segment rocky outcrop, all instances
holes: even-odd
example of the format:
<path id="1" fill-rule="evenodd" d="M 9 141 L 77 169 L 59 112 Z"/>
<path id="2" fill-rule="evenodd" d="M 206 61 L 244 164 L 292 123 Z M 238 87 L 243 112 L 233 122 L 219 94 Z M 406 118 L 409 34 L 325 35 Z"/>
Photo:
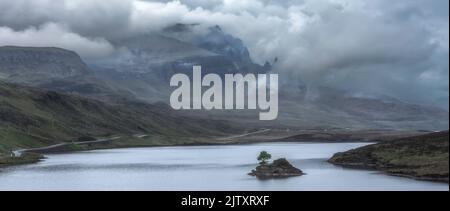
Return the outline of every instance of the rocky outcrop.
<path id="1" fill-rule="evenodd" d="M 249 173 L 250 176 L 254 176 L 258 178 L 259 179 L 269 179 L 286 178 L 290 177 L 301 176 L 305 174 L 299 169 L 291 165 L 286 159 L 282 158 L 282 159 L 275 160 L 272 164 L 260 164 L 254 171 L 253 169 L 251 173 Z"/>

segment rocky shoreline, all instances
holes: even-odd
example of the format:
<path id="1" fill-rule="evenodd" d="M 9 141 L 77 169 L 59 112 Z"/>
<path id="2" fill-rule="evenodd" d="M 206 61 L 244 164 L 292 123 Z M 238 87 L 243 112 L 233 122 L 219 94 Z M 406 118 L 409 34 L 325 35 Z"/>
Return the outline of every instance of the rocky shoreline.
<path id="1" fill-rule="evenodd" d="M 390 175 L 410 178 L 419 180 L 449 183 L 449 133 L 447 131 L 408 138 L 401 139 L 393 141 L 376 144 L 336 154 L 329 160 L 330 163 L 350 168 L 379 170 L 385 172 Z"/>
<path id="2" fill-rule="evenodd" d="M 0 156 L 0 168 L 12 166 L 19 165 L 31 164 L 39 162 L 45 158 L 43 155 L 35 153 L 34 153 L 29 152 L 25 153 L 21 156 L 17 157 L 5 156 Z"/>
<path id="3" fill-rule="evenodd" d="M 254 176 L 259 179 L 276 179 L 292 177 L 300 176 L 304 175 L 303 171 L 295 167 L 289 163 L 286 159 L 282 158 L 274 161 L 270 164 L 262 163 L 249 173 L 250 174 L 247 175 Z"/>

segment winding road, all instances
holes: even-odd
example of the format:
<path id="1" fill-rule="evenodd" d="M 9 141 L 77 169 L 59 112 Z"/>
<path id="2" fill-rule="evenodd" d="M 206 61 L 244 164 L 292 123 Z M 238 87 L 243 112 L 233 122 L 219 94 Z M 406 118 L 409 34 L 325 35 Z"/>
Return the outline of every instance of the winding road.
<path id="1" fill-rule="evenodd" d="M 232 136 L 223 138 L 219 138 L 219 140 L 225 141 L 228 140 L 232 140 L 238 138 L 240 138 L 252 135 L 263 133 L 271 131 L 271 129 L 261 129 L 261 130 L 249 133 L 248 133 L 237 135 Z"/>
<path id="2" fill-rule="evenodd" d="M 116 136 L 114 137 L 108 138 L 104 138 L 98 139 L 94 141 L 73 142 L 69 142 L 52 145 L 44 147 L 37 148 L 23 149 L 16 150 L 12 152 L 14 156 L 18 157 L 22 156 L 23 153 L 31 151 L 37 151 L 48 150 L 60 147 L 69 145 L 70 144 L 80 145 L 87 144 L 100 143 L 112 141 L 122 138 L 120 136 Z"/>
<path id="3" fill-rule="evenodd" d="M 122 138 L 121 136 L 114 136 L 116 137 L 106 138 L 101 138 L 94 141 L 73 142 L 69 142 L 61 143 L 44 147 L 25 149 L 21 149 L 12 151 L 12 155 L 16 156 L 14 157 L 19 157 L 23 155 L 23 153 L 33 151 L 41 151 L 48 150 L 73 144 L 76 145 L 90 144 L 108 142 L 116 140 Z M 261 129 L 261 130 L 253 132 L 237 135 L 221 138 L 218 140 L 225 141 L 230 141 L 235 139 L 253 135 L 268 132 L 272 130 L 270 129 Z M 150 136 L 146 134 L 136 134 L 132 136 L 138 138 L 144 138 Z"/>

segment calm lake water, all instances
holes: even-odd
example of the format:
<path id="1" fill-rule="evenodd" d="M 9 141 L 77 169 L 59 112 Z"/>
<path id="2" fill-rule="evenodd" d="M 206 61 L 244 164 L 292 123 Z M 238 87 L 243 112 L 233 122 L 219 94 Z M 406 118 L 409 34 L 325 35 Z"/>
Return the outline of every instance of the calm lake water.
<path id="1" fill-rule="evenodd" d="M 326 163 L 327 159 L 335 153 L 366 145 L 362 143 L 335 143 L 331 144 L 289 143 L 267 143 L 263 144 L 226 146 L 167 147 L 102 150 L 67 154 L 47 155 L 48 159 L 37 164 L 0 169 L 0 190 L 206 190 L 291 190 L 295 191 L 318 190 L 436 190 L 449 191 L 448 184 L 424 182 L 403 178 L 388 176 L 376 171 L 349 170 Z M 256 157 L 261 150 L 268 150 L 274 158 L 285 157 L 295 166 L 303 170 L 308 175 L 288 179 L 260 181 L 245 174 L 256 166 Z"/>

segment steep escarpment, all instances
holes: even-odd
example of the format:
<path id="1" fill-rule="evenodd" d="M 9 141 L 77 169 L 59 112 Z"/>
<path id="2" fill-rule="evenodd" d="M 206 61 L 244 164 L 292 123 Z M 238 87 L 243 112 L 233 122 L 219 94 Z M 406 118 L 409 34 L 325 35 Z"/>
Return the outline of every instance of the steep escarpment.
<path id="1" fill-rule="evenodd" d="M 70 77 L 86 74 L 88 73 L 88 67 L 76 53 L 74 52 L 58 48 L 40 48 L 18 47 L 8 46 L 6 47 L 0 47 L 0 71 L 2 78 L 11 82 L 35 83 L 42 80 L 46 80 Z"/>
<path id="2" fill-rule="evenodd" d="M 42 89 L 82 96 L 109 102 L 113 102 L 124 99 L 134 99 L 133 95 L 125 90 L 118 89 L 107 84 L 102 80 L 93 74 L 88 66 L 77 53 L 66 49 L 46 47 L 28 47 L 6 46 L 0 48 L 0 81 L 19 84 L 36 87 Z"/>

